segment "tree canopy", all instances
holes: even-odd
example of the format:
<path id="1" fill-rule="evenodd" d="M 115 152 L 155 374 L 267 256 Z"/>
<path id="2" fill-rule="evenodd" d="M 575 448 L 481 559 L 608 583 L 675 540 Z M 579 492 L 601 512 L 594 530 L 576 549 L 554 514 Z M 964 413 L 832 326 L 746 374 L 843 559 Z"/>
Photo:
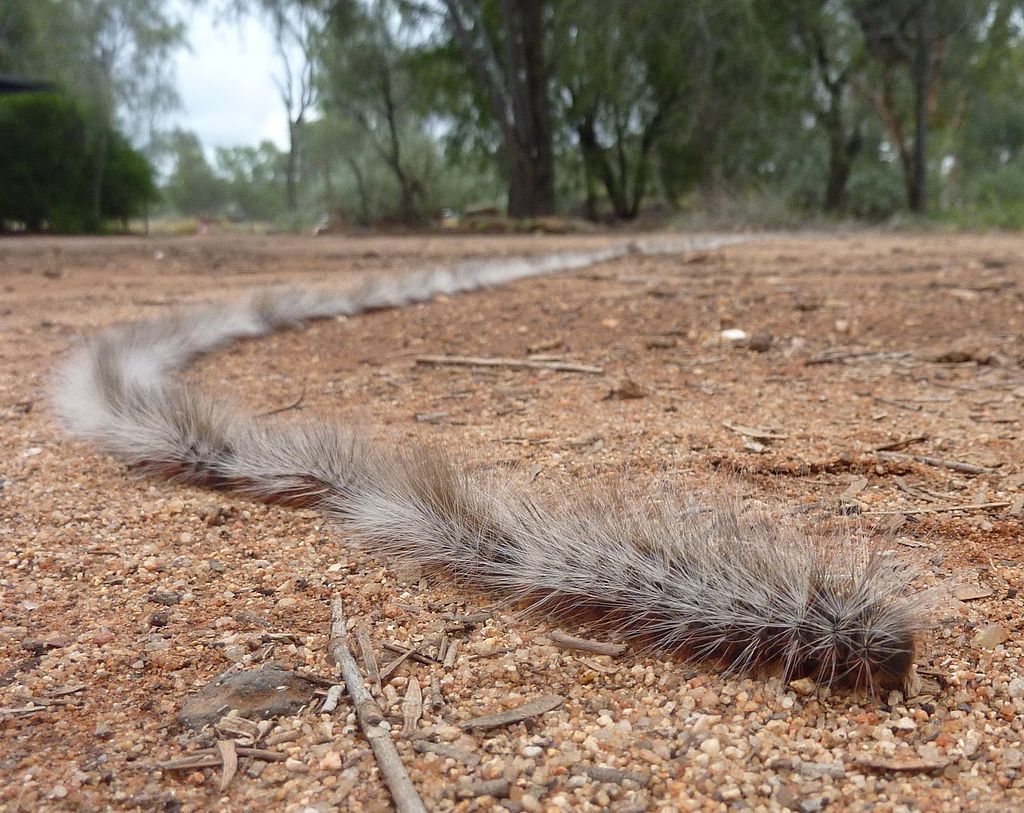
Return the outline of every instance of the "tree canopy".
<path id="1" fill-rule="evenodd" d="M 421 224 L 448 210 L 506 210 L 511 217 L 532 218 L 563 212 L 599 220 L 631 221 L 651 210 L 779 223 L 819 217 L 888 218 L 906 213 L 982 225 L 1024 225 L 1024 0 L 691 0 L 478 0 L 194 0 L 237 20 L 241 14 L 260 18 L 277 42 L 275 78 L 288 145 L 244 144 L 212 153 L 189 132 L 159 133 L 159 114 L 175 101 L 165 63 L 186 36 L 182 25 L 156 0 L 11 0 L 0 8 L 0 72 L 26 73 L 61 83 L 81 111 L 81 148 L 92 157 L 88 174 L 93 224 L 101 217 L 108 157 L 123 132 L 151 154 L 165 157 L 165 206 L 182 214 L 268 220 L 297 227 L 328 218 L 359 226 L 381 221 Z"/>

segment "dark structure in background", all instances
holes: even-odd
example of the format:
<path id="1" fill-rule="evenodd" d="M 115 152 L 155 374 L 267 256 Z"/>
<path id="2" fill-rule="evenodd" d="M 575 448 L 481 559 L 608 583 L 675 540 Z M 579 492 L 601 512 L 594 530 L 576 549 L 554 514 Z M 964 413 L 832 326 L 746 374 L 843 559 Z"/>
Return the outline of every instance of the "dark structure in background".
<path id="1" fill-rule="evenodd" d="M 7 94 L 34 92 L 50 92 L 56 90 L 56 86 L 48 82 L 37 80 L 26 79 L 10 76 L 0 74 L 0 95 Z"/>

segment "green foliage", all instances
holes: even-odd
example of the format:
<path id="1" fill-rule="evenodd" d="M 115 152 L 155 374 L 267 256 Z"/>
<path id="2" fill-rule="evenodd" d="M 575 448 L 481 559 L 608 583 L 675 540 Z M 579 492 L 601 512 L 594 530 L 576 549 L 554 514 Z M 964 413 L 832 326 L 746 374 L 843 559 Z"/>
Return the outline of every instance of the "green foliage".
<path id="1" fill-rule="evenodd" d="M 0 152 L 5 159 L 0 165 L 0 221 L 19 223 L 32 232 L 47 228 L 53 231 L 76 232 L 99 230 L 104 218 L 123 220 L 141 213 L 156 194 L 152 170 L 146 158 L 130 147 L 125 138 L 115 131 L 108 133 L 104 154 L 100 157 L 91 149 L 85 117 L 73 100 L 61 95 L 27 95 L 0 99 Z M 95 217 L 92 181 L 100 173 L 100 219 Z"/>
<path id="2" fill-rule="evenodd" d="M 220 176 L 225 179 L 229 214 L 235 219 L 255 221 L 272 221 L 282 216 L 287 204 L 282 194 L 286 182 L 286 166 L 287 158 L 272 142 L 265 141 L 256 147 L 217 148 L 216 163 Z"/>
<path id="3" fill-rule="evenodd" d="M 219 149 L 213 161 L 192 133 L 170 132 L 156 145 L 146 128 L 174 100 L 166 60 L 183 39 L 178 6 L 149 0 L 8 0 L 0 3 L 0 70 L 63 82 L 73 100 L 0 102 L 0 149 L 19 158 L 0 167 L 2 217 L 38 227 L 84 230 L 138 215 L 154 198 L 148 164 L 112 126 L 163 154 L 167 208 L 193 218 L 228 218 L 303 230 L 325 219 L 359 226 L 382 222 L 424 223 L 444 211 L 517 200 L 516 212 L 550 211 L 552 191 L 559 210 L 595 218 L 624 220 L 677 210 L 690 222 L 785 224 L 803 219 L 824 223 L 850 217 L 878 222 L 899 218 L 909 206 L 950 222 L 1010 228 L 1024 222 L 1024 30 L 1021 0 L 691 0 L 481 0 L 205 0 L 236 14 L 258 14 L 278 42 L 276 80 L 290 139 L 287 151 L 268 143 Z"/>
<path id="4" fill-rule="evenodd" d="M 146 214 L 148 207 L 159 198 L 152 165 L 141 152 L 133 148 L 125 137 L 115 131 L 110 134 L 109 143 L 102 184 L 101 213 L 104 218 L 123 221 Z"/>
<path id="5" fill-rule="evenodd" d="M 163 191 L 168 201 L 178 214 L 204 218 L 213 218 L 225 214 L 230 197 L 228 182 L 217 174 L 208 162 L 198 137 L 193 133 L 176 129 L 166 137 L 161 147 L 162 151 L 169 156 L 173 167 Z"/>

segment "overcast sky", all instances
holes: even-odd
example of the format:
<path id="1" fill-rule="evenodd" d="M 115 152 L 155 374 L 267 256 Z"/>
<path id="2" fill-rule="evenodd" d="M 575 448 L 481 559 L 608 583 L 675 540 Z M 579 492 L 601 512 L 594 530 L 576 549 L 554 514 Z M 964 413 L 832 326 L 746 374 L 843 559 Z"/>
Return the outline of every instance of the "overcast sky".
<path id="1" fill-rule="evenodd" d="M 268 138 L 284 148 L 287 138 L 287 122 L 273 79 L 277 66 L 272 39 L 261 21 L 250 17 L 242 21 L 226 21 L 218 19 L 209 4 L 203 4 L 190 15 L 188 40 L 191 48 L 179 51 L 175 64 L 182 109 L 173 116 L 173 124 L 197 133 L 208 152 L 219 146 L 255 144 Z"/>

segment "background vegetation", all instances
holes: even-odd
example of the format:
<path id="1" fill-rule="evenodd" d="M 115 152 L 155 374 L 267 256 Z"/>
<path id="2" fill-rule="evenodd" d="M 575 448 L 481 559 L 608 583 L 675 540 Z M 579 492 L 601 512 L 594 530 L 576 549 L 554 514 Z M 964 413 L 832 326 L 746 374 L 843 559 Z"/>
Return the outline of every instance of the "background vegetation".
<path id="1" fill-rule="evenodd" d="M 889 220 L 909 215 L 969 226 L 1024 226 L 1024 0 L 379 0 L 207 0 L 229 19 L 259 14 L 278 42 L 277 89 L 290 140 L 285 150 L 268 143 L 207 151 L 192 132 L 160 130 L 161 116 L 177 102 L 166 68 L 175 49 L 185 45 L 185 28 L 159 0 L 6 0 L 0 7 L 0 71 L 53 79 L 65 89 L 61 97 L 10 97 L 0 102 L 0 220 L 34 229 L 90 230 L 143 213 L 155 197 L 150 166 L 161 166 L 162 213 L 307 228 L 316 223 L 423 225 L 450 211 L 505 211 L 513 218 L 541 218 L 556 214 L 619 222 L 671 218 L 679 222 L 784 225 L 838 218 Z"/>

